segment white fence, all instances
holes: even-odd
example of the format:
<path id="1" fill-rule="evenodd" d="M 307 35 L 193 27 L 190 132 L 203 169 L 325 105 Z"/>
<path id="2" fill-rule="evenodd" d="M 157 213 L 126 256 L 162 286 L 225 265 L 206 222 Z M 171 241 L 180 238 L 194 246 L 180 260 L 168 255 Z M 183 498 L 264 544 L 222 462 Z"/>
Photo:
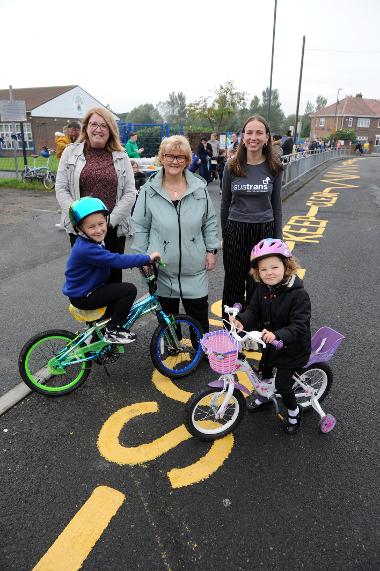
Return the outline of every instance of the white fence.
<path id="1" fill-rule="evenodd" d="M 318 151 L 305 151 L 280 157 L 284 165 L 283 186 L 283 190 L 296 181 L 319 166 L 329 161 L 336 159 L 352 156 L 349 149 L 342 148 L 340 149 L 329 149 Z"/>

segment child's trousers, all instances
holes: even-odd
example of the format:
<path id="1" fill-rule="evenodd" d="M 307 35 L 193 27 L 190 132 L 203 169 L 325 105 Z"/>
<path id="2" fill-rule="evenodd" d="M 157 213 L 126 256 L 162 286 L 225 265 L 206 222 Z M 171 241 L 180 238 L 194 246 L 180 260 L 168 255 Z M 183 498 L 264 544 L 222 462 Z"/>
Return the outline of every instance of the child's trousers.
<path id="1" fill-rule="evenodd" d="M 79 298 L 69 298 L 71 303 L 77 308 L 85 310 L 96 309 L 102 307 L 107 306 L 107 311 L 105 317 L 111 316 L 111 320 L 107 326 L 113 328 L 118 325 L 123 325 L 126 321 L 129 313 L 137 294 L 137 289 L 132 283 L 111 283 L 100 287 L 87 296 Z"/>
<path id="2" fill-rule="evenodd" d="M 277 368 L 275 380 L 276 391 L 281 395 L 284 406 L 288 409 L 293 410 L 297 409 L 297 402 L 293 388 L 294 381 L 292 377 L 296 370 L 297 369 L 291 368 L 292 369 L 284 368 Z M 272 377 L 273 367 L 264 366 L 262 369 L 262 373 L 263 379 L 268 379 Z"/>

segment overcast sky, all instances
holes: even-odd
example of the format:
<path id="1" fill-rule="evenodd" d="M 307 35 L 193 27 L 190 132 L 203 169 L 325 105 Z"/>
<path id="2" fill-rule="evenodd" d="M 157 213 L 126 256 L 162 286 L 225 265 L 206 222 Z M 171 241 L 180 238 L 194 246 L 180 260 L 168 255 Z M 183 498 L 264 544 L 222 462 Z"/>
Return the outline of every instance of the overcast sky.
<path id="1" fill-rule="evenodd" d="M 91 95 L 116 112 L 125 112 L 142 103 L 156 104 L 166 99 L 171 91 L 184 91 L 188 103 L 203 95 L 211 95 L 221 83 L 232 80 L 239 90 L 247 92 L 249 99 L 269 85 L 272 43 L 274 0 L 194 0 L 188 3 L 177 0 L 64 0 L 59 2 L 22 0 L 0 0 L 1 42 L 0 89 L 60 85 L 79 85 Z M 329 104 L 335 102 L 338 88 L 342 89 L 338 98 L 362 92 L 364 97 L 380 99 L 380 0 L 347 0 L 340 2 L 329 0 L 278 0 L 273 77 L 273 87 L 278 89 L 284 114 L 295 113 L 296 108 L 302 41 L 302 36 L 306 35 L 306 43 L 300 109 L 302 115 L 307 100 L 314 102 L 318 95 L 326 96 Z"/>

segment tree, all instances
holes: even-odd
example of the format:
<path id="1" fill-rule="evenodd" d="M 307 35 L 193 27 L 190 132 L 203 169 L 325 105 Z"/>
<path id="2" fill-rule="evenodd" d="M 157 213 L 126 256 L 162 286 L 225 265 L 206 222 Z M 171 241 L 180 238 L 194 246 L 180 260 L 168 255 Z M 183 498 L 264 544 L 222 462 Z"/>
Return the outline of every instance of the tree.
<path id="1" fill-rule="evenodd" d="M 327 99 L 324 97 L 320 95 L 318 95 L 316 99 L 316 111 L 317 111 L 322 108 L 326 106 L 327 102 Z"/>
<path id="2" fill-rule="evenodd" d="M 339 129 L 341 130 L 337 130 L 333 135 L 334 140 L 350 140 L 353 142 L 357 141 L 356 140 L 356 134 L 354 129 Z"/>
<path id="3" fill-rule="evenodd" d="M 302 118 L 302 122 L 301 137 L 305 138 L 310 136 L 310 132 L 311 120 L 310 114 L 314 112 L 314 106 L 311 101 L 307 101 L 305 108 L 304 114 Z"/>
<path id="4" fill-rule="evenodd" d="M 235 87 L 232 81 L 228 81 L 226 84 L 222 85 L 216 90 L 214 99 L 210 101 L 211 97 L 202 97 L 188 105 L 187 109 L 190 122 L 205 127 L 211 128 L 212 131 L 220 132 L 226 130 L 230 123 L 232 118 L 245 106 L 245 100 L 246 96 L 245 92 L 238 91 Z"/>
<path id="5" fill-rule="evenodd" d="M 271 95 L 270 118 L 270 128 L 272 133 L 278 133 L 282 131 L 285 116 L 281 108 L 281 104 L 279 98 L 279 93 L 277 89 L 273 89 Z M 262 103 L 256 94 L 251 102 L 250 107 L 252 114 L 258 114 L 268 119 L 269 97 L 269 87 L 262 91 Z"/>
<path id="6" fill-rule="evenodd" d="M 158 110 L 153 105 L 149 103 L 145 103 L 136 107 L 129 112 L 126 116 L 126 122 L 139 124 L 143 124 L 162 123 L 162 118 Z"/>
<path id="7" fill-rule="evenodd" d="M 167 100 L 158 104 L 157 107 L 160 113 L 166 122 L 171 123 L 182 125 L 186 123 L 187 119 L 187 114 L 186 97 L 183 92 L 174 93 L 176 92 L 171 92 Z"/>

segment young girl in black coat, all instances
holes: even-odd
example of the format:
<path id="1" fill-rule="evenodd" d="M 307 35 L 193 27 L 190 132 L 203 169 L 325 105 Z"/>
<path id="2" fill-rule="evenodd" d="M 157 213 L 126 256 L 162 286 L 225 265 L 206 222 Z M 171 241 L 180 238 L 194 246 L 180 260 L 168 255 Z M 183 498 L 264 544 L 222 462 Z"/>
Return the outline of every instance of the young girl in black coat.
<path id="1" fill-rule="evenodd" d="M 301 418 L 302 407 L 298 407 L 293 388 L 292 374 L 308 362 L 311 350 L 311 340 L 310 325 L 311 307 L 309 295 L 303 287 L 303 281 L 295 274 L 299 264 L 292 256 L 288 247 L 282 240 L 269 238 L 261 241 L 252 249 L 251 262 L 253 276 L 258 285 L 250 302 L 245 311 L 230 320 L 238 329 L 251 330 L 261 330 L 262 338 L 267 345 L 260 366 L 264 379 L 272 379 L 273 367 L 277 368 L 275 379 L 276 388 L 287 410 L 287 417 L 284 427 L 285 433 L 294 434 L 299 429 Z M 270 403 L 267 399 L 256 397 L 248 410 L 255 411 Z M 274 340 L 282 340 L 283 348 L 279 350 L 270 344 Z"/>

